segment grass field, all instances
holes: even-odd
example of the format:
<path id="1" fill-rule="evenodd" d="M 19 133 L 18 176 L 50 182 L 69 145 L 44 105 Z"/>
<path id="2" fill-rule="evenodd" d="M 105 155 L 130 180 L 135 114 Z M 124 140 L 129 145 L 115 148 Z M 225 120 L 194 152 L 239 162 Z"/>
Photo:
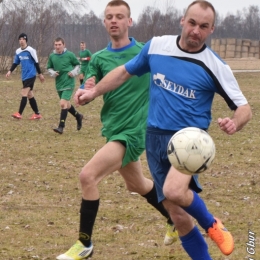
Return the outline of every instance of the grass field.
<path id="1" fill-rule="evenodd" d="M 35 94 L 43 119 L 39 121 L 28 120 L 32 113 L 28 104 L 25 110 L 22 121 L 11 118 L 11 114 L 18 111 L 21 85 L 19 75 L 13 75 L 8 82 L 2 74 L 0 80 L 0 138 L 1 142 L 0 157 L 0 260 L 35 259 L 52 259 L 69 248 L 77 240 L 81 194 L 78 177 L 81 168 L 103 144 L 104 140 L 100 135 L 99 111 L 102 105 L 102 99 L 98 98 L 89 105 L 78 108 L 85 115 L 82 131 L 76 131 L 76 120 L 69 115 L 63 136 L 53 132 L 51 128 L 57 126 L 60 110 L 53 80 L 46 74 L 46 81 L 43 85 L 37 80 Z M 236 77 L 253 110 L 253 119 L 242 131 L 232 136 L 227 136 L 218 129 L 216 122 L 217 118 L 232 115 L 222 98 L 216 96 L 213 107 L 213 121 L 209 131 L 215 142 L 217 151 L 215 160 L 210 170 L 200 175 L 204 191 L 200 194 L 205 200 L 210 211 L 221 219 L 234 236 L 235 242 L 235 250 L 229 257 L 223 256 L 215 245 L 206 237 L 213 260 L 225 260 L 255 259 L 260 260 L 260 211 L 259 207 L 260 187 L 260 154 L 258 150 L 260 145 L 259 125 L 260 97 L 260 73 L 236 73 Z M 93 234 L 94 251 L 93 260 L 143 260 L 160 259 L 183 260 L 188 259 L 179 242 L 167 247 L 163 245 L 165 230 L 165 220 L 138 195 L 129 193 L 118 173 L 114 173 L 100 183 L 101 204 Z M 147 166 L 145 155 L 142 155 L 143 168 L 146 176 L 150 177 Z M 254 233 L 254 247 L 249 247 L 252 256 L 247 251 L 247 244 Z M 235 69 L 246 66 L 243 60 Z"/>

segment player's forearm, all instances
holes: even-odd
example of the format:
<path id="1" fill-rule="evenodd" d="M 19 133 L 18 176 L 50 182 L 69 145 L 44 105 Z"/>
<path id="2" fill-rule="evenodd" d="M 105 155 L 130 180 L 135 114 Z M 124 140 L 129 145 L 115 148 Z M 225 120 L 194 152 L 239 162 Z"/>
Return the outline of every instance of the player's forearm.
<path id="1" fill-rule="evenodd" d="M 117 88 L 122 85 L 125 81 L 131 77 L 131 76 L 126 70 L 124 65 L 123 65 L 116 68 L 107 74 L 95 87 L 95 93 L 96 97 L 113 90 Z"/>
<path id="2" fill-rule="evenodd" d="M 42 74 L 39 64 L 40 63 L 35 63 L 35 66 L 38 74 Z"/>
<path id="3" fill-rule="evenodd" d="M 16 62 L 15 64 L 14 62 L 9 70 L 11 72 L 13 72 L 17 66 Z"/>
<path id="4" fill-rule="evenodd" d="M 245 105 L 244 105 L 237 108 L 233 115 L 232 119 L 234 122 L 236 126 L 236 131 L 238 131 L 242 129 L 248 122 L 252 117 L 252 112 L 249 104 Z"/>

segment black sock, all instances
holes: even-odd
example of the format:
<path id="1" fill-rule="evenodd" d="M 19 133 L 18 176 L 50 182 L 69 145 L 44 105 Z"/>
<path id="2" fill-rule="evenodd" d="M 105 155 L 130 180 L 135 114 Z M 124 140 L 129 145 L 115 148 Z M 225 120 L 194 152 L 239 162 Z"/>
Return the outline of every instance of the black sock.
<path id="1" fill-rule="evenodd" d="M 21 116 L 27 104 L 27 97 L 23 96 L 20 102 L 19 113 Z"/>
<path id="2" fill-rule="evenodd" d="M 79 235 L 79 239 L 86 247 L 90 247 L 92 233 L 95 221 L 99 206 L 99 199 L 97 200 L 91 201 L 82 199 L 82 201 L 80 211 L 80 222 Z"/>
<path id="3" fill-rule="evenodd" d="M 168 213 L 161 202 L 158 203 L 158 199 L 156 191 L 155 185 L 154 185 L 150 192 L 146 193 L 148 194 L 142 195 L 142 196 L 148 200 L 146 201 L 150 204 L 162 214 L 167 219 L 167 223 L 172 225 L 173 223 Z"/>
<path id="4" fill-rule="evenodd" d="M 29 102 L 32 109 L 35 113 L 36 114 L 40 114 L 38 108 L 37 103 L 34 97 L 33 97 L 29 99 Z"/>
<path id="5" fill-rule="evenodd" d="M 71 105 L 71 106 L 68 110 L 68 112 L 72 114 L 73 116 L 77 118 L 80 114 L 76 111 L 73 105 Z"/>
<path id="6" fill-rule="evenodd" d="M 64 128 L 65 126 L 65 122 L 67 117 L 68 111 L 67 109 L 62 109 L 60 115 L 60 120 L 59 127 L 60 127 Z"/>
<path id="7" fill-rule="evenodd" d="M 80 79 L 80 83 L 82 86 L 83 82 L 83 79 Z"/>

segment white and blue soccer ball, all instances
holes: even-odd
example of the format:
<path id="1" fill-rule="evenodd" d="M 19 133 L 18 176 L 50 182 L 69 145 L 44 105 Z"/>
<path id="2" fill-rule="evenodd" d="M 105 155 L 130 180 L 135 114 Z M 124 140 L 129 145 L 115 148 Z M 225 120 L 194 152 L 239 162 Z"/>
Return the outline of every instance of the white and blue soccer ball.
<path id="1" fill-rule="evenodd" d="M 175 133 L 170 140 L 168 144 L 167 150 L 168 158 L 173 167 L 182 173 L 192 175 L 201 173 L 208 169 L 213 161 L 215 156 L 215 145 L 213 140 L 209 134 L 205 131 L 195 127 L 187 127 Z"/>

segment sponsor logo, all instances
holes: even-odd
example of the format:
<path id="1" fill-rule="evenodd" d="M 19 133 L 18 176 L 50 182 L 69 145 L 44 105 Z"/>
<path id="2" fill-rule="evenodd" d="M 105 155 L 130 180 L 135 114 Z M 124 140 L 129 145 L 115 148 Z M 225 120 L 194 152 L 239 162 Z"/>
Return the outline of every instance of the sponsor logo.
<path id="1" fill-rule="evenodd" d="M 165 80 L 165 75 L 158 73 L 154 75 L 153 76 L 153 80 L 154 84 L 167 90 L 175 93 L 182 96 L 192 99 L 196 99 L 195 92 L 195 90 L 189 89 L 177 84 L 166 79 Z"/>
<path id="2" fill-rule="evenodd" d="M 22 60 L 29 60 L 29 57 L 27 56 L 19 56 L 19 59 Z"/>

